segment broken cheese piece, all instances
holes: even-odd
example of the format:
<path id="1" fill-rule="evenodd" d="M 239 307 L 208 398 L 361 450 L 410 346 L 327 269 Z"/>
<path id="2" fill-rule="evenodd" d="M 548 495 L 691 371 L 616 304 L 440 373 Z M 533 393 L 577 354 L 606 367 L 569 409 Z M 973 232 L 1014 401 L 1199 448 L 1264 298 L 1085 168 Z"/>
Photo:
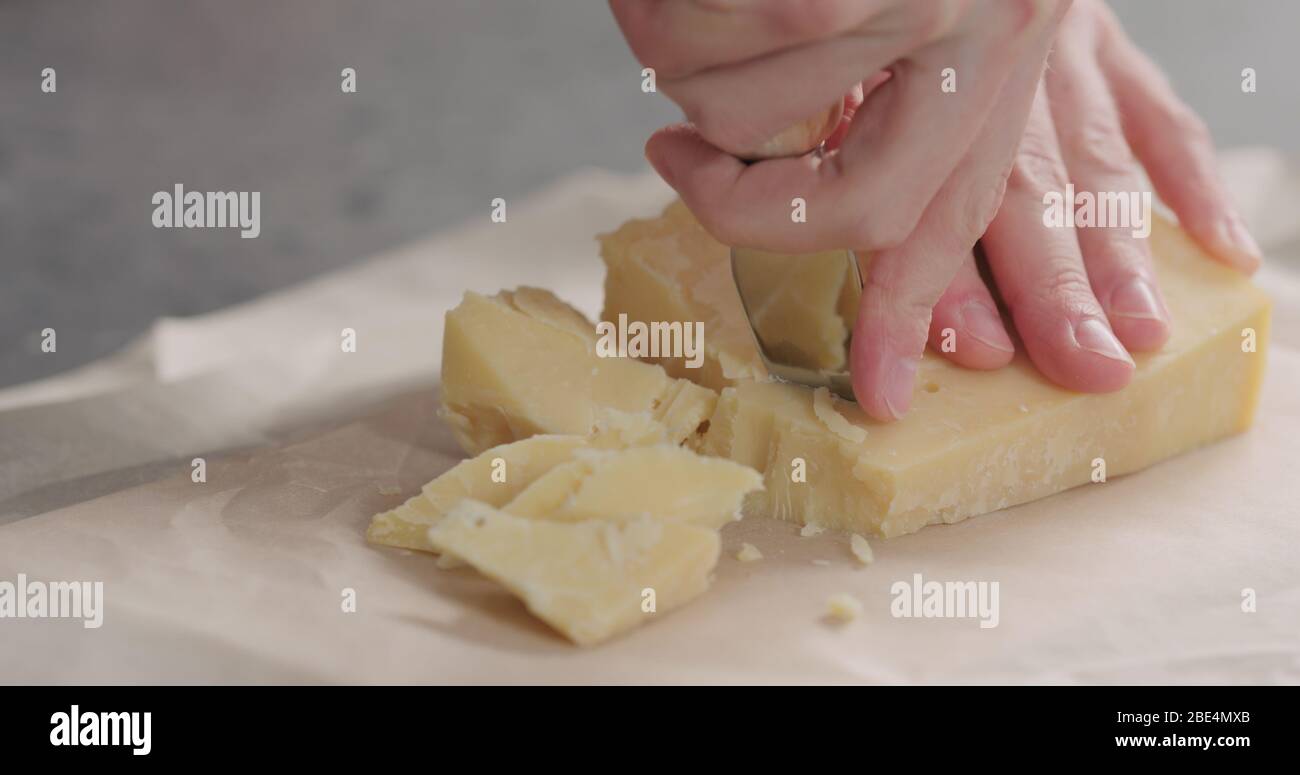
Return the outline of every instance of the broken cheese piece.
<path id="1" fill-rule="evenodd" d="M 850 550 L 857 560 L 863 565 L 870 565 L 874 560 L 874 556 L 869 543 L 865 538 L 855 532 L 850 538 Z"/>
<path id="2" fill-rule="evenodd" d="M 754 470 L 727 460 L 707 458 L 676 446 L 658 445 L 617 451 L 580 450 L 572 461 L 557 466 L 534 481 L 503 508 L 512 515 L 556 521 L 611 520 L 622 521 L 648 516 L 665 521 L 686 522 L 716 529 L 739 518 L 744 495 L 761 487 L 761 478 Z"/>
<path id="3" fill-rule="evenodd" d="M 464 500 L 427 533 L 431 546 L 459 558 L 521 598 L 530 611 L 581 646 L 596 644 L 695 598 L 707 588 L 710 574 L 720 555 L 718 532 L 689 524 L 644 518 L 623 523 L 595 521 L 565 523 L 516 517 L 474 500 Z M 653 594 L 654 612 L 643 611 L 643 603 Z"/>
<path id="4" fill-rule="evenodd" d="M 866 439 L 867 431 L 860 426 L 848 422 L 839 412 L 836 407 L 837 400 L 826 387 L 819 387 L 814 390 L 813 399 L 813 412 L 831 432 L 851 442 L 860 443 Z"/>
<path id="5" fill-rule="evenodd" d="M 589 520 L 627 521 L 644 517 L 697 524 L 716 529 L 739 518 L 744 497 L 761 486 L 761 477 L 750 468 L 727 460 L 704 457 L 678 446 L 658 445 L 615 450 L 598 447 L 609 438 L 543 435 L 491 448 L 477 457 L 462 462 L 424 486 L 421 492 L 397 508 L 375 515 L 366 534 L 370 543 L 433 552 L 426 532 L 464 499 L 476 500 L 520 517 L 570 522 Z"/>
<path id="6" fill-rule="evenodd" d="M 862 612 L 863 608 L 861 602 L 851 595 L 846 593 L 837 593 L 828 598 L 826 604 L 826 616 L 833 621 L 847 622 L 857 618 Z"/>
<path id="7" fill-rule="evenodd" d="M 948 523 L 1056 493 L 1090 481 L 1093 459 L 1103 458 L 1109 476 L 1135 471 L 1249 427 L 1261 384 L 1269 320 L 1269 300 L 1248 279 L 1215 262 L 1176 226 L 1156 218 L 1150 239 L 1157 277 L 1173 321 L 1171 337 L 1161 351 L 1136 355 L 1137 371 L 1129 387 L 1109 394 L 1078 394 L 1048 383 L 1020 352 L 1009 367 L 987 372 L 962 369 L 931 351 L 921 360 L 911 412 L 899 422 L 877 423 L 848 401 L 829 406 L 808 388 L 766 380 L 734 286 L 729 285 L 729 254 L 725 247 L 708 236 L 679 202 L 657 219 L 632 221 L 601 240 L 607 270 L 604 319 L 626 313 L 631 320 L 706 321 L 704 368 L 685 370 L 681 359 L 659 359 L 666 370 L 723 390 L 700 450 L 741 462 L 764 473 L 765 488 L 748 499 L 745 512 L 888 537 L 913 532 L 928 524 Z M 805 460 L 808 481 L 792 481 L 791 466 L 796 457 Z M 1243 351 L 1243 331 L 1255 331 L 1256 351 Z"/>
<path id="8" fill-rule="evenodd" d="M 462 500 L 469 498 L 497 507 L 505 505 L 535 480 L 558 465 L 572 460 L 576 450 L 587 447 L 592 441 L 580 436 L 540 435 L 521 441 L 494 447 L 471 459 L 463 461 L 425 485 L 420 493 L 394 509 L 378 514 L 373 518 L 366 535 L 368 542 L 389 546 L 427 551 L 432 551 L 427 539 L 428 528 L 440 520 Z"/>
<path id="9" fill-rule="evenodd" d="M 477 454 L 490 447 L 542 433 L 586 436 L 621 413 L 655 421 L 664 427 L 666 437 L 671 443 L 697 442 L 698 431 L 716 405 L 715 392 L 667 375 L 660 367 L 627 358 L 604 358 L 597 356 L 595 325 L 546 290 L 522 288 L 489 297 L 470 292 L 445 318 L 442 370 L 442 415 L 467 453 Z"/>

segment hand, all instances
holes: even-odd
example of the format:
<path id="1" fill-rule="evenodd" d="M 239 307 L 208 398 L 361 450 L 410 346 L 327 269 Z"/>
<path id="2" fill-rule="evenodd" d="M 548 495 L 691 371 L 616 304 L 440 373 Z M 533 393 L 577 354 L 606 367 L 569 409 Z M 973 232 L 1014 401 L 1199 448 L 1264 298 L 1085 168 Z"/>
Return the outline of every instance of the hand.
<path id="1" fill-rule="evenodd" d="M 659 88 L 681 106 L 691 124 L 663 129 L 647 142 L 646 156 L 713 235 L 727 244 L 795 253 L 849 247 L 872 253 L 851 355 L 856 393 L 863 408 L 878 419 L 899 418 L 909 406 L 916 365 L 924 349 L 932 308 L 958 273 L 977 284 L 978 275 L 964 264 L 996 212 L 1053 34 L 1068 4 L 1062 0 L 822 0 L 798 4 L 782 0 L 610 0 L 615 16 L 638 59 L 656 69 Z M 745 164 L 737 158 L 848 94 L 844 121 L 827 154 Z M 789 205 L 795 196 L 806 201 L 807 223 L 792 223 Z M 960 80 L 954 93 L 940 92 L 943 70 L 952 66 Z M 1009 339 L 996 353 L 1010 357 Z"/>
<path id="2" fill-rule="evenodd" d="M 1162 199 L 1173 209 L 1185 229 L 1218 259 L 1247 273 L 1259 266 L 1259 250 L 1235 212 L 1216 174 L 1212 141 L 1200 120 L 1177 98 L 1160 72 L 1126 37 L 1107 5 L 1097 0 L 1076 0 L 1063 22 L 1013 167 L 1005 199 L 982 241 L 990 269 L 1032 360 L 1049 379 L 1069 388 L 1090 392 L 1116 390 L 1128 383 L 1135 368 L 1128 352 L 1156 350 L 1168 339 L 1171 321 L 1154 277 L 1150 244 L 1127 227 L 1047 228 L 1042 222 L 1044 194 L 1064 191 L 1068 182 L 1086 192 L 1141 192 L 1145 187 L 1139 162 L 1143 164 Z M 951 311 L 967 303 L 987 304 L 986 290 L 971 283 L 967 293 L 955 282 L 936 307 L 930 337 L 960 318 Z"/>
<path id="3" fill-rule="evenodd" d="M 1016 151 L 1040 78 L 1041 62 L 1065 3 L 995 0 L 963 4 L 872 0 L 825 2 L 810 7 L 765 0 L 733 4 L 665 0 L 656 3 L 611 1 L 616 15 L 640 59 L 659 70 L 661 88 L 681 104 L 694 125 L 662 129 L 647 144 L 647 156 L 714 235 L 731 244 L 800 252 L 848 245 L 874 251 L 855 332 L 852 362 L 858 400 L 873 417 L 892 420 L 906 412 L 928 331 L 957 330 L 960 345 L 949 357 L 966 366 L 991 369 L 1009 362 L 1013 347 L 974 264 L 970 249 L 989 226 L 1009 179 L 1015 206 L 1004 207 L 984 240 L 990 263 L 1035 362 L 1052 379 L 1079 390 L 1112 390 L 1127 382 L 1133 368 L 1126 353 L 1118 352 L 1098 295 L 1112 314 L 1141 308 L 1146 292 L 1129 281 L 1143 265 L 1145 243 L 1124 250 L 1111 230 L 1083 230 L 1081 247 L 1073 231 L 1043 228 L 1041 190 L 1066 178 L 1038 175 L 1040 159 L 1065 156 L 1072 172 L 1088 166 L 1053 143 L 1052 113 L 1040 94 L 1026 148 Z M 1214 179 L 1205 135 L 1154 69 L 1124 38 L 1101 3 L 1081 0 L 1070 14 L 1046 94 L 1052 97 L 1086 81 L 1091 105 L 1113 99 L 1130 121 L 1123 128 L 1160 190 L 1195 236 L 1223 259 L 1247 268 L 1258 254 Z M 807 157 L 744 166 L 723 148 L 742 154 L 835 99 L 846 89 L 846 114 L 823 160 Z M 1132 347 L 1158 346 L 1168 331 L 1156 290 L 1157 310 L 1115 315 L 1120 338 Z M 808 201 L 809 223 L 791 225 L 787 208 L 793 195 Z M 1086 41 L 1106 32 L 1117 61 L 1103 69 L 1100 52 Z M 939 93 L 939 73 L 952 66 L 960 80 L 956 94 Z M 1075 133 L 1093 143 L 1124 136 L 1087 129 Z M 1107 279 L 1095 296 L 1084 269 Z M 1169 126 L 1193 129 L 1170 143 Z"/>

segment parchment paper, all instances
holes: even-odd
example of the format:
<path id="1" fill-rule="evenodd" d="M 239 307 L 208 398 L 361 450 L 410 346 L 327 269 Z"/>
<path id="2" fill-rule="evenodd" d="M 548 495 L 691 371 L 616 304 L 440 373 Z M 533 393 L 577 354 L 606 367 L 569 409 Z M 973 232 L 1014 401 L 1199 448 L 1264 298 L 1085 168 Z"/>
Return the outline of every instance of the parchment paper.
<path id="1" fill-rule="evenodd" d="M 370 516 L 399 502 L 462 456 L 435 413 L 442 316 L 468 288 L 485 292 L 520 284 L 546 285 L 591 314 L 599 308 L 602 271 L 591 236 L 630 217 L 654 213 L 671 195 L 649 174 L 627 178 L 585 171 L 510 209 L 507 224 L 483 223 L 367 261 L 294 290 L 203 318 L 163 321 L 126 353 L 71 374 L 0 393 L 0 524 L 0 579 L 104 581 L 104 626 L 90 631 L 72 620 L 0 619 L 0 682 L 1300 682 L 1300 515 L 1293 482 L 1300 453 L 1300 284 L 1279 259 L 1259 280 L 1276 297 L 1274 339 L 1259 420 L 1251 432 L 1130 476 L 875 546 L 876 563 L 860 568 L 840 532 L 802 539 L 791 524 L 751 519 L 727 528 L 715 585 L 703 598 L 605 646 L 581 651 L 529 616 L 519 602 L 470 570 L 439 571 L 429 556 L 368 546 L 362 536 Z M 1297 179 L 1282 159 L 1258 150 L 1231 156 L 1226 173 L 1271 258 L 1299 247 Z M 918 574 L 925 580 L 998 582 L 999 626 L 983 630 L 975 619 L 894 618 L 890 586 Z M 862 617 L 840 626 L 822 619 L 826 597 L 842 591 L 863 601 Z M 742 540 L 756 544 L 766 557 L 751 564 L 733 559 Z M 207 483 L 190 481 L 191 457 L 207 457 Z M 357 330 L 358 353 L 340 352 L 342 328 Z M 355 590 L 357 612 L 342 611 L 344 589 Z M 1255 591 L 1257 611 L 1242 611 L 1243 589 Z"/>

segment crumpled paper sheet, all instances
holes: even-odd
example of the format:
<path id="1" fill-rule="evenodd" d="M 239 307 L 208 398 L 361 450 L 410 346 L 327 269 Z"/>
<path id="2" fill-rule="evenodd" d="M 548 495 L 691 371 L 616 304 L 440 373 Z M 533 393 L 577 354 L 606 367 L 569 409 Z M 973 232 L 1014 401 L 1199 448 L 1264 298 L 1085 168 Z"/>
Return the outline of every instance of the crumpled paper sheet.
<path id="1" fill-rule="evenodd" d="M 523 283 L 549 286 L 590 313 L 598 310 L 602 272 L 591 236 L 630 217 L 655 212 L 670 194 L 649 175 L 627 178 L 588 171 L 512 207 L 505 225 L 477 224 L 277 295 L 203 318 L 161 321 L 146 339 L 121 355 L 69 375 L 0 393 L 0 524 L 0 579 L 97 580 L 105 582 L 105 624 L 90 631 L 74 620 L 0 620 L 0 681 L 11 682 L 1300 682 L 1300 509 L 1289 494 L 1300 449 L 1300 281 L 1277 266 L 1260 278 L 1277 300 L 1274 339 L 1258 423 L 1253 431 L 1141 472 L 982 517 L 874 544 L 876 563 L 861 568 L 839 532 L 801 539 L 794 525 L 753 518 L 727 527 L 715 586 L 699 600 L 601 648 L 578 650 L 526 613 L 521 603 L 471 570 L 438 571 L 430 556 L 368 546 L 362 534 L 371 515 L 396 504 L 463 456 L 435 414 L 442 314 L 469 288 L 486 292 Z M 925 580 L 999 582 L 999 625 L 983 630 L 975 619 L 909 619 L 890 616 L 891 586 L 919 572 Z M 1296 190 L 1282 160 L 1256 152 L 1231 157 L 1227 176 L 1235 187 Z M 838 626 L 821 618 L 828 595 L 852 593 L 865 605 L 860 619 Z M 1300 224 L 1271 221 L 1262 227 L 1249 217 L 1274 251 L 1295 242 Z M 207 483 L 190 482 L 190 456 L 209 450 L 244 448 L 208 458 Z M 733 555 L 746 540 L 763 550 L 764 560 L 741 564 Z M 339 331 L 357 329 L 359 352 L 340 353 Z M 1257 612 L 1240 610 L 1245 588 L 1256 590 Z M 356 613 L 341 610 L 345 588 L 356 592 Z M 1299 197 L 1277 212 L 1293 219 Z"/>

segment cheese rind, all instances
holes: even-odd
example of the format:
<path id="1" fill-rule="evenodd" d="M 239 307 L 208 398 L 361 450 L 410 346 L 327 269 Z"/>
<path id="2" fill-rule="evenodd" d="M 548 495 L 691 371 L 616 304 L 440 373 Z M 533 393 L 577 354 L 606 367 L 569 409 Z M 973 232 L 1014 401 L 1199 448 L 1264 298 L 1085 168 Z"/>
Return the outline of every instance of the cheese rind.
<path id="1" fill-rule="evenodd" d="M 602 521 L 558 522 L 513 516 L 476 501 L 465 500 L 429 531 L 429 541 L 437 550 L 453 554 L 520 597 L 531 612 L 581 646 L 596 644 L 683 604 L 704 592 L 721 551 L 717 531 L 679 522 L 668 522 L 647 518 L 618 523 Z M 653 599 L 653 612 L 645 610 L 649 599 Z"/>
<path id="2" fill-rule="evenodd" d="M 1077 394 L 1048 383 L 1020 353 L 1008 368 L 988 372 L 964 370 L 931 351 L 922 359 L 910 413 L 897 423 L 875 423 L 853 403 L 819 402 L 811 389 L 761 380 L 761 364 L 734 288 L 717 281 L 728 270 L 728 250 L 706 234 L 678 202 L 657 219 L 631 222 L 601 241 L 607 269 L 605 318 L 625 313 L 633 320 L 709 320 L 705 367 L 697 372 L 684 369 L 680 360 L 660 359 L 667 371 L 697 377 L 722 391 L 701 450 L 738 461 L 764 473 L 765 489 L 747 499 L 746 512 L 888 537 L 1033 500 L 1091 481 L 1094 459 L 1103 458 L 1110 477 L 1134 471 L 1249 427 L 1261 383 L 1269 321 L 1269 300 L 1246 279 L 1212 260 L 1175 226 L 1157 219 L 1150 239 L 1157 276 L 1173 321 L 1172 335 L 1160 352 L 1136 355 L 1137 370 L 1129 387 L 1110 394 Z M 796 457 L 806 464 L 807 481 L 795 481 L 790 468 Z M 1244 329 L 1256 331 L 1256 351 L 1242 351 Z"/>
<path id="3" fill-rule="evenodd" d="M 442 370 L 442 415 L 467 453 L 476 454 L 490 447 L 538 434 L 567 434 L 585 436 L 619 413 L 648 417 L 662 425 L 671 443 L 696 443 L 701 424 L 709 417 L 717 400 L 714 391 L 668 376 L 660 367 L 626 358 L 609 358 L 597 356 L 595 326 L 548 291 L 524 287 L 489 297 L 467 292 L 461 304 L 446 315 Z"/>

